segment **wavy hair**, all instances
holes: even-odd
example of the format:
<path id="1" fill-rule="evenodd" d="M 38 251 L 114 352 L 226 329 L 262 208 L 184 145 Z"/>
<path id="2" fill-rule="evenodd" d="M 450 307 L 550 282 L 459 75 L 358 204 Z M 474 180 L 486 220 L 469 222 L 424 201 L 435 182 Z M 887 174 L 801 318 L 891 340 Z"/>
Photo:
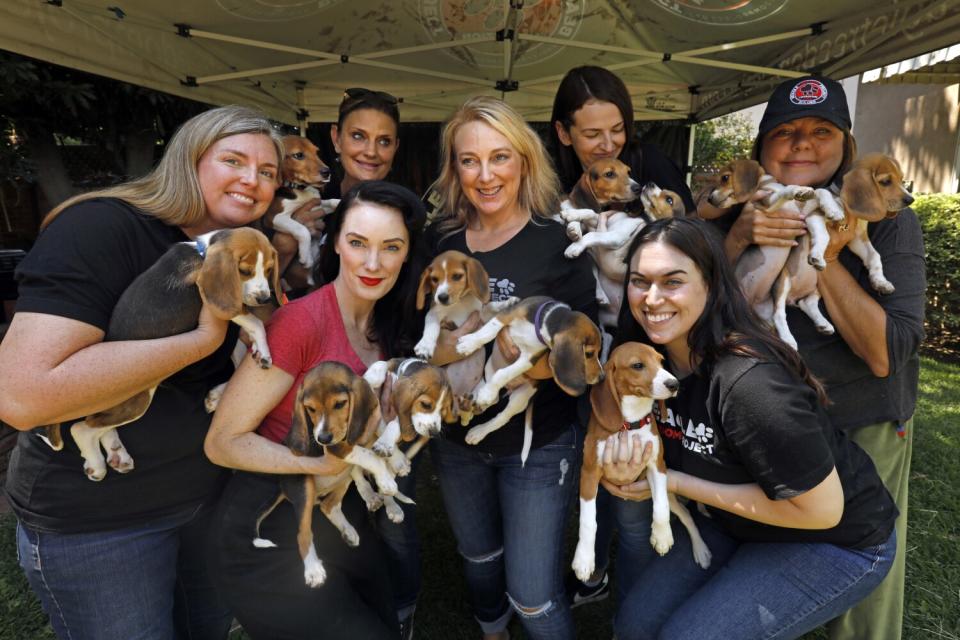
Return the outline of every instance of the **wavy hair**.
<path id="1" fill-rule="evenodd" d="M 693 261 L 707 286 L 707 298 L 703 312 L 690 329 L 687 338 L 690 354 L 690 365 L 696 369 L 729 353 L 740 356 L 769 359 L 754 346 L 759 344 L 781 364 L 795 373 L 815 391 L 821 403 L 828 404 L 828 399 L 823 385 L 810 371 L 797 352 L 777 337 L 765 324 L 748 303 L 742 292 L 724 252 L 720 234 L 705 221 L 695 218 L 668 218 L 655 221 L 642 229 L 633 239 L 627 252 L 626 263 L 630 265 L 638 249 L 648 243 L 662 242 L 681 252 Z M 620 311 L 616 344 L 632 341 L 652 344 L 627 303 L 628 278 L 624 285 L 623 304 Z"/>
<path id="2" fill-rule="evenodd" d="M 197 171 L 199 159 L 214 143 L 226 137 L 243 134 L 261 134 L 269 137 L 276 150 L 278 170 L 283 156 L 281 136 L 261 112 L 243 106 L 231 105 L 211 109 L 195 116 L 182 124 L 167 144 L 162 157 L 156 167 L 142 177 L 117 185 L 74 196 L 52 209 L 41 224 L 42 229 L 64 210 L 73 205 L 93 198 L 108 197 L 122 200 L 169 225 L 184 227 L 200 225 L 207 213 Z"/>
<path id="3" fill-rule="evenodd" d="M 437 210 L 440 214 L 436 221 L 440 234 L 452 232 L 471 224 L 477 212 L 462 190 L 457 169 L 456 136 L 462 125 L 481 121 L 506 138 L 521 157 L 521 178 L 518 199 L 520 207 L 534 216 L 545 217 L 559 211 L 560 197 L 560 184 L 549 157 L 540 138 L 527 124 L 517 111 L 501 100 L 487 96 L 478 96 L 469 99 L 456 111 L 443 128 L 441 143 L 441 164 L 440 175 L 430 188 L 438 194 Z"/>
<path id="4" fill-rule="evenodd" d="M 346 216 L 354 206 L 365 203 L 393 209 L 400 213 L 409 236 L 409 250 L 396 283 L 386 295 L 375 303 L 372 321 L 367 333 L 368 340 L 377 344 L 388 358 L 412 355 L 414 346 L 422 333 L 424 314 L 416 311 L 415 302 L 420 276 L 427 264 L 427 254 L 423 232 L 426 216 L 424 205 L 418 197 L 407 188 L 381 180 L 361 181 L 350 189 L 341 200 L 336 210 L 325 219 L 327 239 L 322 248 L 317 267 L 318 282 L 333 282 L 339 273 L 340 259 L 334 248 Z"/>

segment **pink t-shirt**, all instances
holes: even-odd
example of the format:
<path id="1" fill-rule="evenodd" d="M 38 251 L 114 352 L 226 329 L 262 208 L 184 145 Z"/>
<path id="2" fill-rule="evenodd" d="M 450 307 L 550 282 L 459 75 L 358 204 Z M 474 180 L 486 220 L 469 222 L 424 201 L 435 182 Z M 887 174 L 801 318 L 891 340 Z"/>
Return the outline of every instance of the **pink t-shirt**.
<path id="1" fill-rule="evenodd" d="M 333 284 L 331 283 L 304 297 L 287 304 L 276 311 L 267 326 L 267 337 L 274 365 L 295 377 L 295 382 L 281 402 L 267 414 L 257 431 L 261 435 L 275 442 L 282 442 L 290 428 L 297 391 L 307 372 L 323 361 L 337 361 L 349 366 L 357 375 L 362 375 L 367 368 L 353 349 L 347 338 Z"/>

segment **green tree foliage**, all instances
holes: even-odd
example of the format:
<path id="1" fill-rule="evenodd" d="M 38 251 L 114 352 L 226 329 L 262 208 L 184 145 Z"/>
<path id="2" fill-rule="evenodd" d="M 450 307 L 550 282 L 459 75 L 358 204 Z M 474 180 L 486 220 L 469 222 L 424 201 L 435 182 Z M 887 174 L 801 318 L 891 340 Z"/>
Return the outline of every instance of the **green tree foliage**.
<path id="1" fill-rule="evenodd" d="M 923 229 L 926 252 L 927 292 L 926 325 L 928 341 L 947 347 L 954 351 L 960 351 L 960 254 L 956 251 L 960 244 L 960 194 L 932 194 L 917 197 L 912 207 L 919 217 Z"/>

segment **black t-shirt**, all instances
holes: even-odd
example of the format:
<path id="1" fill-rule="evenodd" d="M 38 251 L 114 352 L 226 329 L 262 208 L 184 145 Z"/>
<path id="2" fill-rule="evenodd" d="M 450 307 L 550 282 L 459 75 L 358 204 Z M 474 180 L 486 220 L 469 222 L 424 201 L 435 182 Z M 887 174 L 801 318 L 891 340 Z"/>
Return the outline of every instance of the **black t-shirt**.
<path id="1" fill-rule="evenodd" d="M 829 530 L 807 530 L 776 527 L 743 518 L 717 508 L 708 508 L 710 515 L 738 540 L 756 542 L 825 542 L 859 549 L 885 541 L 892 531 L 898 511 L 866 453 L 831 425 L 812 390 L 797 376 L 776 361 L 727 354 L 712 366 L 707 366 L 681 380 L 678 396 L 666 402 L 668 416 L 659 416 L 667 466 L 710 481 L 726 484 L 757 483 L 771 500 L 791 499 L 815 487 L 836 467 L 843 488 L 845 504 L 841 522 Z"/>
<path id="2" fill-rule="evenodd" d="M 511 239 L 496 249 L 484 252 L 471 252 L 467 246 L 465 230 L 461 230 L 437 240 L 431 227 L 428 231 L 428 245 L 437 253 L 448 250 L 457 250 L 480 261 L 488 273 L 492 300 L 501 300 L 513 296 L 521 298 L 540 295 L 550 296 L 570 305 L 571 309 L 586 313 L 595 323 L 598 311 L 595 296 L 595 282 L 589 258 L 585 254 L 574 260 L 567 259 L 563 253 L 569 242 L 561 225 L 551 220 L 532 220 Z M 542 380 L 533 399 L 533 449 L 553 441 L 564 428 L 577 420 L 577 400 L 566 394 L 551 380 Z M 506 455 L 519 453 L 522 447 L 524 414 L 513 417 L 507 424 L 470 448 L 485 452 Z M 504 392 L 499 402 L 471 422 L 469 426 L 476 426 L 494 417 L 507 405 Z M 445 438 L 462 443 L 468 429 L 458 423 L 445 427 Z M 488 355 L 492 347 L 488 344 Z"/>
<path id="3" fill-rule="evenodd" d="M 70 423 L 63 423 L 65 447 L 61 452 L 52 451 L 40 438 L 28 432 L 21 433 L 10 461 L 5 489 L 7 498 L 18 518 L 31 528 L 69 533 L 108 530 L 144 523 L 215 499 L 226 473 L 208 461 L 203 453 L 203 441 L 211 421 L 202 404 L 208 389 L 228 379 L 233 369 L 229 358 L 239 330 L 232 324 L 224 344 L 211 356 L 179 371 L 160 385 L 145 416 L 117 431 L 136 464 L 129 474 L 119 474 L 111 469 L 100 483 L 88 480 L 83 471 L 83 461 L 69 432 Z M 114 304 L 129 284 L 175 243 L 189 240 L 181 231 L 114 199 L 94 199 L 77 204 L 61 213 L 42 234 L 17 271 L 20 296 L 16 311 L 43 313 L 81 321 L 106 331 Z"/>

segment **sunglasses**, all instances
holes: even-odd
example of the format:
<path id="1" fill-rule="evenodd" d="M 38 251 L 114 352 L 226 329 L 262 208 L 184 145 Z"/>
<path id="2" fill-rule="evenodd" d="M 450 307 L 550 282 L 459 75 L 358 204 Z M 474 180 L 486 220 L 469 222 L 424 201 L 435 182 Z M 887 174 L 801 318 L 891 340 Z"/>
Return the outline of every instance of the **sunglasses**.
<path id="1" fill-rule="evenodd" d="M 352 106 L 359 102 L 370 101 L 378 101 L 388 105 L 396 105 L 401 101 L 391 94 L 381 91 L 375 91 L 359 87 L 345 89 L 339 111 L 343 112 L 345 108 Z"/>

